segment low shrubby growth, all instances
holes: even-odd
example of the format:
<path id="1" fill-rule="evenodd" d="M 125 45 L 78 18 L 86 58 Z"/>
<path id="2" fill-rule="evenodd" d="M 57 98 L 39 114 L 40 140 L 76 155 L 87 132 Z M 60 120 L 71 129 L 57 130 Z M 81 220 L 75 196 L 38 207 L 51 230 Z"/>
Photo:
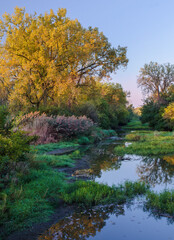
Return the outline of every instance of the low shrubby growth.
<path id="1" fill-rule="evenodd" d="M 38 144 L 53 143 L 61 140 L 67 138 L 76 137 L 80 135 L 89 135 L 92 130 L 92 128 L 94 125 L 93 121 L 84 116 L 78 117 L 72 116 L 68 117 L 62 116 L 55 116 L 57 117 L 51 116 L 47 117 L 44 113 L 40 115 L 39 111 L 34 113 L 30 113 L 23 116 L 17 118 L 16 121 L 15 126 L 26 132 L 29 136 L 38 136 L 37 142 L 36 143 Z"/>
<path id="2" fill-rule="evenodd" d="M 2 189 L 8 185 L 12 182 L 17 182 L 20 175 L 27 172 L 28 170 L 28 160 L 30 156 L 29 152 L 30 150 L 29 144 L 31 140 L 31 139 L 19 132 L 15 133 L 12 133 L 7 137 L 0 135 L 0 189 Z"/>

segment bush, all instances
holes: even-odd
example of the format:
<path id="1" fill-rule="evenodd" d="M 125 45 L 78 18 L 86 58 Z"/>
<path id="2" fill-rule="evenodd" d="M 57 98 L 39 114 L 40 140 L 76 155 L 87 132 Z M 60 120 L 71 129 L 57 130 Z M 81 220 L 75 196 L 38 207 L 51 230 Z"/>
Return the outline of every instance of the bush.
<path id="1" fill-rule="evenodd" d="M 30 147 L 29 145 L 30 139 L 20 133 L 11 133 L 11 135 L 7 137 L 0 135 L 0 184 L 1 182 L 0 188 L 2 188 L 7 184 L 12 181 L 15 182 L 18 180 L 18 174 L 19 176 L 21 171 L 23 173 L 27 171 L 28 171 L 28 159 Z"/>
<path id="2" fill-rule="evenodd" d="M 16 121 L 16 126 L 26 132 L 28 135 L 33 136 L 38 136 L 37 142 L 35 143 L 39 144 L 48 143 L 53 143 L 58 141 L 63 138 L 68 138 L 78 136 L 82 134 L 86 135 L 90 134 L 91 130 L 94 125 L 93 121 L 84 116 L 82 117 L 77 117 L 73 116 L 69 117 L 62 116 L 52 117 L 45 116 L 47 115 L 43 113 L 41 116 L 39 112 L 35 112 L 19 117 Z"/>
<path id="3" fill-rule="evenodd" d="M 83 136 L 79 138 L 78 139 L 78 144 L 82 145 L 86 145 L 90 144 L 90 141 L 88 137 L 84 136 Z"/>

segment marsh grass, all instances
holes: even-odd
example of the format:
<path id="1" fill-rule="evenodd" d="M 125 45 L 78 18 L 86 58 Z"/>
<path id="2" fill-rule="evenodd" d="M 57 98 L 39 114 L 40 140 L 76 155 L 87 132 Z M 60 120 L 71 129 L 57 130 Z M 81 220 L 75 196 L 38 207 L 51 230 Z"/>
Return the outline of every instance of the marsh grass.
<path id="1" fill-rule="evenodd" d="M 174 152 L 174 136 L 173 132 L 160 132 L 154 131 L 156 132 L 150 131 L 140 131 L 132 133 L 131 133 L 127 135 L 125 139 L 130 141 L 134 141 L 132 144 L 126 147 L 124 146 L 118 146 L 114 149 L 117 155 L 130 154 L 144 155 L 148 156 L 149 155 L 153 156 L 157 156 L 161 154 L 173 154 Z"/>
<path id="2" fill-rule="evenodd" d="M 91 181 L 78 181 L 68 186 L 67 186 L 62 194 L 62 199 L 63 197 L 64 201 L 70 204 L 75 203 L 77 203 L 84 206 L 91 206 L 101 204 L 117 203 L 119 204 L 124 203 L 128 200 L 129 200 L 138 195 L 145 194 L 148 188 L 148 186 L 144 184 L 146 183 L 137 182 L 133 183 L 131 182 L 127 182 L 123 185 L 109 187 L 108 185 L 101 184 Z"/>
<path id="3" fill-rule="evenodd" d="M 165 213 L 169 214 L 169 215 L 174 217 L 174 190 L 172 191 L 165 191 L 161 193 L 158 194 L 151 191 L 148 192 L 146 198 L 147 201 L 146 204 L 147 209 L 154 211 L 154 210 L 158 212 L 158 214 Z"/>

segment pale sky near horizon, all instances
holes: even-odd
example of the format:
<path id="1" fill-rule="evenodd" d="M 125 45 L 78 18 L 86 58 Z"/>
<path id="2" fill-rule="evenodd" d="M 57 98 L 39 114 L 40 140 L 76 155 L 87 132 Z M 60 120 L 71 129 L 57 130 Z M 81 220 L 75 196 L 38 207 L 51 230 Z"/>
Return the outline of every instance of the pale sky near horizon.
<path id="1" fill-rule="evenodd" d="M 11 14 L 14 10 L 15 6 L 26 8 L 26 12 L 34 13 L 35 10 L 38 14 L 43 13 L 52 9 L 56 11 L 60 8 L 67 8 L 67 16 L 73 19 L 77 18 L 84 27 L 90 26 L 99 28 L 99 31 L 102 31 L 109 41 L 114 47 L 121 46 L 127 46 L 127 55 L 129 62 L 126 70 L 119 70 L 116 75 L 112 75 L 113 82 L 118 82 L 122 85 L 124 90 L 131 92 L 130 102 L 136 107 L 142 104 L 142 98 L 141 89 L 137 87 L 137 76 L 141 67 L 143 67 L 145 63 L 152 61 L 160 63 L 169 63 L 173 64 L 174 50 L 174 1 L 172 0 L 101 0 L 90 0 L 86 1 L 78 0 L 28 0 L 0 0 L 0 18 L 6 12 Z"/>

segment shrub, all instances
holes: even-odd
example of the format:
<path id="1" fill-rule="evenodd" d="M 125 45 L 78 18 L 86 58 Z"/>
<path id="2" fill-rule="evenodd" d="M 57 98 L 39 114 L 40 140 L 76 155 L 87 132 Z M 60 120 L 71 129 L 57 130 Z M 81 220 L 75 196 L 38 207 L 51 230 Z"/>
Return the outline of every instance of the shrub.
<path id="1" fill-rule="evenodd" d="M 91 130 L 91 129 L 94 125 L 93 121 L 87 118 L 86 116 L 80 117 L 71 116 L 71 117 L 58 116 L 56 119 L 57 126 L 56 128 L 57 132 L 58 132 L 66 136 L 70 136 L 69 137 L 73 136 L 77 136 L 81 134 L 89 134 Z"/>
<path id="2" fill-rule="evenodd" d="M 85 145 L 90 144 L 90 141 L 88 137 L 84 136 L 83 136 L 79 138 L 78 139 L 78 144 Z"/>
<path id="3" fill-rule="evenodd" d="M 0 181 L 1 185 L 0 188 L 2 188 L 7 184 L 12 181 L 15 182 L 18 180 L 18 176 L 20 172 L 24 173 L 24 172 L 28 171 L 28 161 L 27 163 L 30 148 L 29 145 L 30 139 L 18 132 L 19 133 L 11 133 L 11 135 L 7 137 L 0 135 Z"/>
<path id="4" fill-rule="evenodd" d="M 26 132 L 28 135 L 33 136 L 38 136 L 37 142 L 35 143 L 39 144 L 48 143 L 53 143 L 58 141 L 63 138 L 72 137 L 78 136 L 82 134 L 86 135 L 90 134 L 91 130 L 94 125 L 93 121 L 84 116 L 82 117 L 77 117 L 73 116 L 69 117 L 62 116 L 52 117 L 53 116 L 48 117 L 45 113 L 41 114 L 41 116 L 39 112 L 35 112 L 19 117 L 16 121 L 16 126 Z"/>

